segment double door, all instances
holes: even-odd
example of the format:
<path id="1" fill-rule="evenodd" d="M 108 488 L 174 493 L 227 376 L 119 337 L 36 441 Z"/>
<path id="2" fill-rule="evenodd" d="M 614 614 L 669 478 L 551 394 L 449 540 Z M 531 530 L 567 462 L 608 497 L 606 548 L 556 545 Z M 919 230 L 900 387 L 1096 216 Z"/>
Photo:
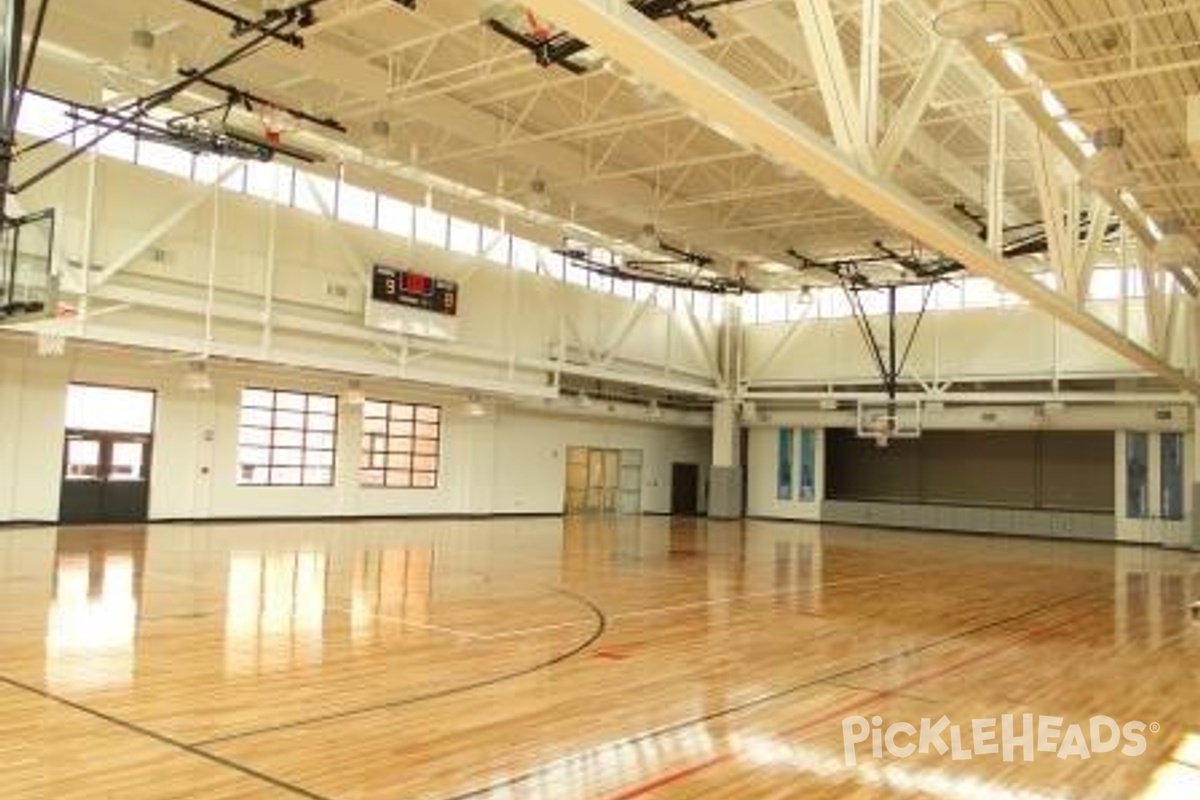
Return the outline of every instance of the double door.
<path id="1" fill-rule="evenodd" d="M 59 521 L 63 523 L 122 523 L 144 521 L 147 517 L 149 490 L 149 470 L 152 441 L 150 435 L 110 432 L 66 430 L 60 500 Z"/>
<path id="2" fill-rule="evenodd" d="M 641 452 L 583 447 L 568 447 L 567 452 L 567 475 L 565 505 L 567 514 L 594 513 L 638 513 L 640 509 Z"/>

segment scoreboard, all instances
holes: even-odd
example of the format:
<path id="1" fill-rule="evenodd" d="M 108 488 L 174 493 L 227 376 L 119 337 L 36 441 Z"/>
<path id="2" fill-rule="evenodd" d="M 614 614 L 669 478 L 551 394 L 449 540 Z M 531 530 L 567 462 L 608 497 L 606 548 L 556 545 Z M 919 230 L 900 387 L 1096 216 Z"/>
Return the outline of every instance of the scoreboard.
<path id="1" fill-rule="evenodd" d="M 418 272 L 375 264 L 372 278 L 371 299 L 376 302 L 398 305 L 419 310 L 454 316 L 457 312 L 458 287 L 456 282 L 432 277 Z"/>
<path id="2" fill-rule="evenodd" d="M 374 264 L 369 297 L 365 305 L 365 324 L 369 327 L 404 335 L 444 340 L 457 339 L 458 284 L 454 281 L 437 278 L 414 271 Z"/>

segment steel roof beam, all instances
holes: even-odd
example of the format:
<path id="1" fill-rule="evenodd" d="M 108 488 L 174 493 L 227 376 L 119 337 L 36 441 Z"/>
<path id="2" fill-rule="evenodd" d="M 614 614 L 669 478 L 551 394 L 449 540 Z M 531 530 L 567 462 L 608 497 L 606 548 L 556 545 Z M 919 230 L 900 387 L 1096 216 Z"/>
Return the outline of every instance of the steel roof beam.
<path id="1" fill-rule="evenodd" d="M 792 165 L 835 192 L 927 246 L 961 263 L 976 274 L 984 276 L 1143 368 L 1192 393 L 1200 394 L 1200 384 L 1153 352 L 1127 338 L 1097 318 L 1079 309 L 1071 299 L 1047 289 L 1032 277 L 1011 267 L 974 237 L 956 227 L 890 180 L 873 178 L 816 132 L 717 66 L 619 0 L 525 0 L 533 10 L 592 42 L 618 61 L 735 133 L 741 140 L 781 162 Z"/>

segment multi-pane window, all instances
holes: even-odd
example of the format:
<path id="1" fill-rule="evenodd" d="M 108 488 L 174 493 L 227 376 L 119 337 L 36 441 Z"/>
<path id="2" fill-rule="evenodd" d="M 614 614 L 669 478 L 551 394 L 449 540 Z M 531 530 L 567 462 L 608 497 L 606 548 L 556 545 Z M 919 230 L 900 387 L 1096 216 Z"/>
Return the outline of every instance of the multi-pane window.
<path id="1" fill-rule="evenodd" d="M 436 488 L 438 480 L 440 429 L 440 409 L 435 406 L 367 400 L 363 406 L 362 458 L 360 469 L 360 483 L 365 486 L 408 488 Z"/>
<path id="2" fill-rule="evenodd" d="M 282 486 L 317 485 L 328 486 L 333 484 L 337 418 L 337 397 L 318 394 L 247 388 L 242 391 L 238 449 L 238 484 L 243 485 L 261 485 Z"/>

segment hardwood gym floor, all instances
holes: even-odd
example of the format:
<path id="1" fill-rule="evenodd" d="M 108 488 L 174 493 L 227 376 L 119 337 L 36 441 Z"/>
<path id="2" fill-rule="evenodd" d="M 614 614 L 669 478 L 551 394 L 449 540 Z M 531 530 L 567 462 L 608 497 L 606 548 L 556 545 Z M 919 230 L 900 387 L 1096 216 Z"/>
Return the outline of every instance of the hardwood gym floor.
<path id="1" fill-rule="evenodd" d="M 780 524 L 630 518 L 617 520 L 537 519 L 11 530 L 0 531 L 0 796 L 6 799 L 327 798 L 331 800 L 515 798 L 929 798 L 1019 800 L 1200 797 L 1200 621 L 1192 621 L 1186 604 L 1200 597 L 1200 557 L 1153 549 Z M 872 757 L 869 743 L 857 746 L 857 766 L 845 765 L 841 720 L 853 715 L 913 723 L 946 716 L 969 732 L 971 720 L 1026 712 L 1086 725 L 1094 715 L 1154 723 L 1144 754 L 1095 753 L 1087 760 L 1037 753 L 1034 762 L 1005 763 L 999 755 Z"/>

